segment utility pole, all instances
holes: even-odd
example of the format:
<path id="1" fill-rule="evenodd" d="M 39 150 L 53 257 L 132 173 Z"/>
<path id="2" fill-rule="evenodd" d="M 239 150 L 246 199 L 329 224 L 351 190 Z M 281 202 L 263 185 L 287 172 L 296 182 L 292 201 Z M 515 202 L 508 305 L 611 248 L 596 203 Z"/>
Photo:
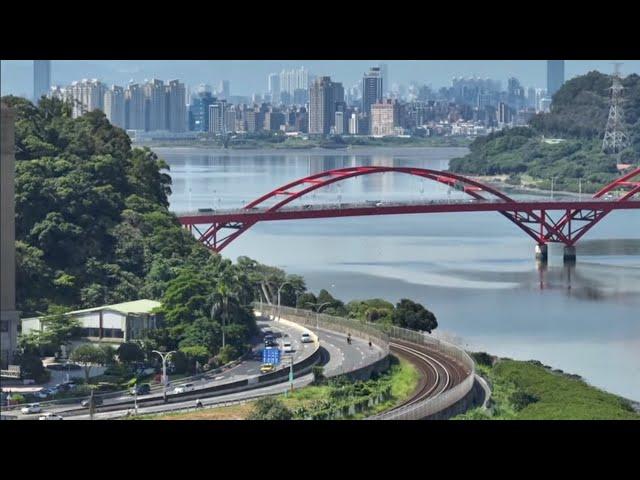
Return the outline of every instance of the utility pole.
<path id="1" fill-rule="evenodd" d="M 614 63 L 614 72 L 612 75 L 612 86 L 610 87 L 611 93 L 609 113 L 602 145 L 602 151 L 605 153 L 619 153 L 628 146 L 628 136 L 625 129 L 624 122 L 624 114 L 622 106 L 623 101 L 622 94 L 624 87 L 622 86 L 619 68 L 622 63 Z"/>

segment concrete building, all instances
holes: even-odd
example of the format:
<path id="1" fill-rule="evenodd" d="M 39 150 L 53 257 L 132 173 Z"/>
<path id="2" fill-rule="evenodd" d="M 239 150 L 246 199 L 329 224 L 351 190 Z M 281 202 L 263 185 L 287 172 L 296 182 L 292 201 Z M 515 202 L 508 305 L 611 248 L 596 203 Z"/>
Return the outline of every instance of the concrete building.
<path id="1" fill-rule="evenodd" d="M 0 107 L 0 183 L 0 224 L 1 228 L 0 237 L 0 258 L 1 262 L 0 291 L 0 364 L 2 369 L 6 369 L 8 365 L 12 363 L 14 354 L 17 347 L 17 333 L 19 321 L 19 313 L 15 308 L 15 201 L 14 197 L 15 155 L 14 151 L 15 139 L 15 111 L 1 102 Z"/>
<path id="2" fill-rule="evenodd" d="M 177 80 L 171 80 L 165 88 L 166 96 L 166 129 L 172 132 L 183 132 L 186 130 L 187 122 L 186 99 L 186 92 L 185 85 Z"/>
<path id="3" fill-rule="evenodd" d="M 218 97 L 223 98 L 221 99 L 229 100 L 230 96 L 230 81 L 228 80 L 222 80 L 219 85 L 217 92 Z"/>
<path id="4" fill-rule="evenodd" d="M 125 106 L 126 128 L 132 130 L 142 131 L 145 130 L 146 106 L 144 91 L 140 84 L 128 84 L 125 94 Z"/>
<path id="5" fill-rule="evenodd" d="M 316 79 L 311 86 L 309 90 L 310 103 L 309 104 L 309 134 L 322 134 L 326 135 L 330 133 L 331 127 L 334 121 L 334 107 L 333 97 L 334 91 L 333 84 L 329 76 L 324 76 Z"/>
<path id="6" fill-rule="evenodd" d="M 146 330 L 152 330 L 159 327 L 162 320 L 159 315 L 152 313 L 153 309 L 161 306 L 160 302 L 147 299 L 74 311 L 66 314 L 79 320 L 81 328 L 81 334 L 82 342 L 105 342 L 122 343 L 141 338 Z M 22 319 L 22 334 L 36 331 L 40 331 L 44 328 L 40 317 Z"/>
<path id="7" fill-rule="evenodd" d="M 154 79 L 145 84 L 143 88 L 145 97 L 145 130 L 150 131 L 154 131 L 167 130 L 166 125 L 166 94 L 164 82 L 160 80 Z"/>
<path id="8" fill-rule="evenodd" d="M 561 88 L 564 82 L 565 78 L 564 60 L 547 60 L 547 95 L 551 97 Z"/>
<path id="9" fill-rule="evenodd" d="M 208 124 L 210 133 L 217 134 L 223 134 L 227 132 L 228 123 L 227 110 L 227 103 L 223 99 L 212 103 L 209 107 L 209 119 Z"/>
<path id="10" fill-rule="evenodd" d="M 268 77 L 268 90 L 271 95 L 273 104 L 277 106 L 280 102 L 280 75 L 276 73 L 271 73 Z"/>
<path id="11" fill-rule="evenodd" d="M 104 111 L 104 97 L 108 87 L 103 83 L 96 79 L 89 80 L 84 78 L 81 82 L 74 81 L 71 86 L 67 88 L 67 97 L 72 101 L 73 107 L 72 114 L 74 119 L 86 113 L 98 109 Z"/>
<path id="12" fill-rule="evenodd" d="M 362 113 L 368 116 L 371 114 L 371 105 L 382 101 L 383 95 L 383 81 L 381 72 L 379 67 L 372 67 L 369 72 L 364 74 L 362 85 Z"/>
<path id="13" fill-rule="evenodd" d="M 49 92 L 51 85 L 51 60 L 34 60 L 33 71 L 34 71 L 33 82 L 33 101 L 37 103 L 37 102 L 42 96 L 46 96 Z"/>
<path id="14" fill-rule="evenodd" d="M 112 124 L 121 128 L 126 128 L 125 101 L 125 93 L 123 88 L 115 85 L 112 88 L 106 91 L 104 97 L 104 112 L 108 119 Z"/>
<path id="15" fill-rule="evenodd" d="M 371 129 L 370 134 L 376 136 L 383 136 L 394 135 L 394 127 L 397 126 L 397 103 L 389 100 L 371 105 Z"/>

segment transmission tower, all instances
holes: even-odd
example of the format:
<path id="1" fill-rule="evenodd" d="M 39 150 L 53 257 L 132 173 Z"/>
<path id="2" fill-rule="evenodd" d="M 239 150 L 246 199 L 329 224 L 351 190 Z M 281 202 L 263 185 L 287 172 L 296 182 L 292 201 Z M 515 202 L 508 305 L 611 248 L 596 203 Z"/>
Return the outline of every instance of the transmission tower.
<path id="1" fill-rule="evenodd" d="M 624 123 L 624 114 L 622 106 L 622 92 L 624 88 L 622 85 L 619 69 L 621 63 L 614 63 L 614 71 L 612 78 L 610 108 L 602 146 L 603 153 L 618 153 L 624 149 L 628 144 L 628 137 L 625 130 Z"/>

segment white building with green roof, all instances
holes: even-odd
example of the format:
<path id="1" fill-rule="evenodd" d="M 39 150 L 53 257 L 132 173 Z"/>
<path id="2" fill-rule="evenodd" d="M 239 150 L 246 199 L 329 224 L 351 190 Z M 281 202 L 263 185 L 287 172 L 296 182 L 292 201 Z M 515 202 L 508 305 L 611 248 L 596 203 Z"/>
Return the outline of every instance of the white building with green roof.
<path id="1" fill-rule="evenodd" d="M 73 311 L 66 314 L 78 319 L 82 329 L 82 337 L 85 341 L 122 343 L 140 338 L 145 330 L 152 330 L 158 328 L 161 319 L 159 315 L 152 312 L 155 308 L 160 307 L 162 303 L 151 300 L 143 299 L 134 301 Z M 44 328 L 40 317 L 22 319 L 22 333 L 26 334 L 35 331 L 40 331 Z"/>

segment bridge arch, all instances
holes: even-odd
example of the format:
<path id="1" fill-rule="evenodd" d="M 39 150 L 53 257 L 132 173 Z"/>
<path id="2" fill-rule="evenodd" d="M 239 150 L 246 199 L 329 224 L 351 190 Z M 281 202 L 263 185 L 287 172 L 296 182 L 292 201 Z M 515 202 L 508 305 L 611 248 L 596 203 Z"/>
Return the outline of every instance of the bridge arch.
<path id="1" fill-rule="evenodd" d="M 359 166 L 328 170 L 305 177 L 286 184 L 267 193 L 246 205 L 243 210 L 253 210 L 265 206 L 263 212 L 275 212 L 293 201 L 302 197 L 316 190 L 337 182 L 364 175 L 388 173 L 402 173 L 424 178 L 449 186 L 465 193 L 476 199 L 483 200 L 490 200 L 482 194 L 494 196 L 497 200 L 512 204 L 518 203 L 502 192 L 490 186 L 466 177 L 454 173 L 422 168 L 406 167 Z M 498 212 L 515 224 L 538 243 L 545 243 L 543 231 L 550 232 L 564 242 L 565 238 L 561 231 L 543 214 L 537 214 L 532 210 L 524 212 L 514 210 Z M 215 222 L 203 232 L 198 231 L 201 240 L 212 249 L 219 252 L 232 241 L 255 224 L 259 220 L 250 220 L 241 222 Z M 222 229 L 234 229 L 234 232 L 222 238 L 217 238 Z M 267 206 L 269 200 L 284 197 L 273 205 Z M 531 228 L 531 224 L 541 225 L 538 230 Z"/>

